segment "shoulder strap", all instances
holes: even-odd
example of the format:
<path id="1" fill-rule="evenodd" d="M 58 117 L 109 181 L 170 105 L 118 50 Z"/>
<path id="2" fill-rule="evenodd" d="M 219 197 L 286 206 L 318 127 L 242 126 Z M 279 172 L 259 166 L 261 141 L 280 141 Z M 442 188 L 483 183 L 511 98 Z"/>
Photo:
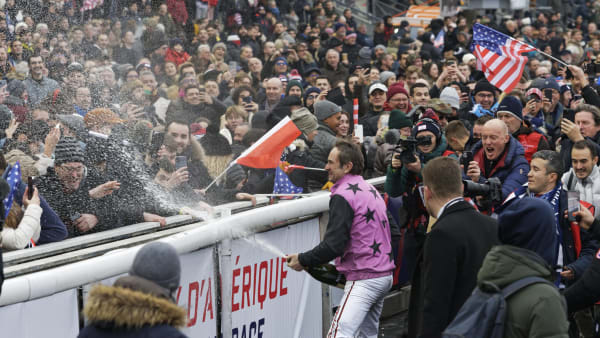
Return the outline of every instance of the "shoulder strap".
<path id="1" fill-rule="evenodd" d="M 510 284 L 501 290 L 502 294 L 505 299 L 509 297 L 513 294 L 522 289 L 532 284 L 540 283 L 544 283 L 555 286 L 545 279 L 538 277 L 533 276 L 531 277 L 526 277 L 518 280 Z"/>
<path id="2" fill-rule="evenodd" d="M 573 171 L 571 171 L 569 177 L 567 184 L 567 190 L 571 190 L 571 186 L 573 179 Z"/>

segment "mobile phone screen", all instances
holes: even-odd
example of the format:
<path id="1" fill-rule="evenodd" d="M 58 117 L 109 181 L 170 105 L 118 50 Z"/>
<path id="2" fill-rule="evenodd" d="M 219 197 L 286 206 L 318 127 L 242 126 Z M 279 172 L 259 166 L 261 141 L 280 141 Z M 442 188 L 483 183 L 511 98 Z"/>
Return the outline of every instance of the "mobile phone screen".
<path id="1" fill-rule="evenodd" d="M 187 167 L 187 158 L 184 156 L 176 156 L 175 161 L 175 166 L 176 170 L 181 169 L 179 168 Z"/>
<path id="2" fill-rule="evenodd" d="M 572 213 L 579 211 L 580 209 L 579 196 L 579 192 L 577 191 L 569 191 L 567 192 L 568 202 L 568 220 L 571 222 L 577 221 L 576 220 Z"/>

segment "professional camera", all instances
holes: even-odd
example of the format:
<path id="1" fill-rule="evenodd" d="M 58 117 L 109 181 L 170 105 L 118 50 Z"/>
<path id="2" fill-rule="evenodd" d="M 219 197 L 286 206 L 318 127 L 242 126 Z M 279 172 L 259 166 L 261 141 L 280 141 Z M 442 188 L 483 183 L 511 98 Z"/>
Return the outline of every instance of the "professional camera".
<path id="1" fill-rule="evenodd" d="M 400 154 L 394 155 L 396 159 L 399 159 L 403 164 L 408 164 L 416 162 L 416 147 L 420 145 L 432 145 L 431 136 L 423 136 L 415 138 L 411 136 L 404 139 L 402 137 L 396 145 L 394 151 Z"/>
<path id="2" fill-rule="evenodd" d="M 491 204 L 499 204 L 503 202 L 502 191 L 502 185 L 500 180 L 496 177 L 492 177 L 485 183 L 480 184 L 469 180 L 463 180 L 464 192 L 464 196 L 471 197 L 482 196 L 485 201 L 491 202 Z"/>
<path id="3" fill-rule="evenodd" d="M 594 77 L 597 75 L 596 74 L 600 73 L 600 60 L 598 59 L 593 59 L 583 64 L 583 69 L 586 74 L 590 77 Z"/>

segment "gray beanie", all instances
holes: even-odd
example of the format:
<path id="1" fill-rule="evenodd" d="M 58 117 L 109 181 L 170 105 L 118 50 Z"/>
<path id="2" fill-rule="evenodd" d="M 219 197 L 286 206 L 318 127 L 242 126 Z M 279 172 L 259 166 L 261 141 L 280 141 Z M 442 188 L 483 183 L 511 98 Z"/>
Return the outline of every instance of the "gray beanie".
<path id="1" fill-rule="evenodd" d="M 330 101 L 325 100 L 315 102 L 313 106 L 314 110 L 316 116 L 319 121 L 323 121 L 333 115 L 337 113 L 342 111 L 341 107 Z"/>
<path id="2" fill-rule="evenodd" d="M 291 118 L 300 131 L 306 135 L 307 135 L 318 129 L 318 123 L 317 118 L 306 108 L 305 107 L 292 111 Z"/>
<path id="3" fill-rule="evenodd" d="M 379 78 L 381 82 L 385 84 L 388 79 L 396 75 L 393 72 L 389 71 L 385 71 L 380 73 L 380 77 Z"/>
<path id="4" fill-rule="evenodd" d="M 162 242 L 152 242 L 143 246 L 137 253 L 132 266 L 129 272 L 130 275 L 140 277 L 150 281 L 171 292 L 178 288 L 180 281 L 181 269 L 179 256 L 174 247 L 170 244 Z"/>
<path id="5" fill-rule="evenodd" d="M 65 137 L 60 139 L 56 146 L 54 154 L 55 154 L 55 158 L 54 165 L 57 166 L 61 165 L 65 163 L 74 162 L 84 163 L 85 157 L 84 152 L 76 139 L 71 137 Z"/>

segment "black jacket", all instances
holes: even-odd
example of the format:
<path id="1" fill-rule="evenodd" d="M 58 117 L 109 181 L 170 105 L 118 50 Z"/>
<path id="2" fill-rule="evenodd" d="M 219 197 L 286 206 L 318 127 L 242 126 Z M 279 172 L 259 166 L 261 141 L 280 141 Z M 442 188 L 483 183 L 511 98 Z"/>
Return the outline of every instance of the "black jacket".
<path id="1" fill-rule="evenodd" d="M 468 203 L 464 201 L 459 201 L 447 207 L 434 225 L 427 236 L 421 257 L 422 261 L 416 267 L 413 277 L 409 309 L 409 337 L 424 336 L 437 337 L 448 325 L 476 286 L 477 274 L 488 251 L 499 242 L 497 235 L 497 224 L 495 220 L 478 212 Z"/>

